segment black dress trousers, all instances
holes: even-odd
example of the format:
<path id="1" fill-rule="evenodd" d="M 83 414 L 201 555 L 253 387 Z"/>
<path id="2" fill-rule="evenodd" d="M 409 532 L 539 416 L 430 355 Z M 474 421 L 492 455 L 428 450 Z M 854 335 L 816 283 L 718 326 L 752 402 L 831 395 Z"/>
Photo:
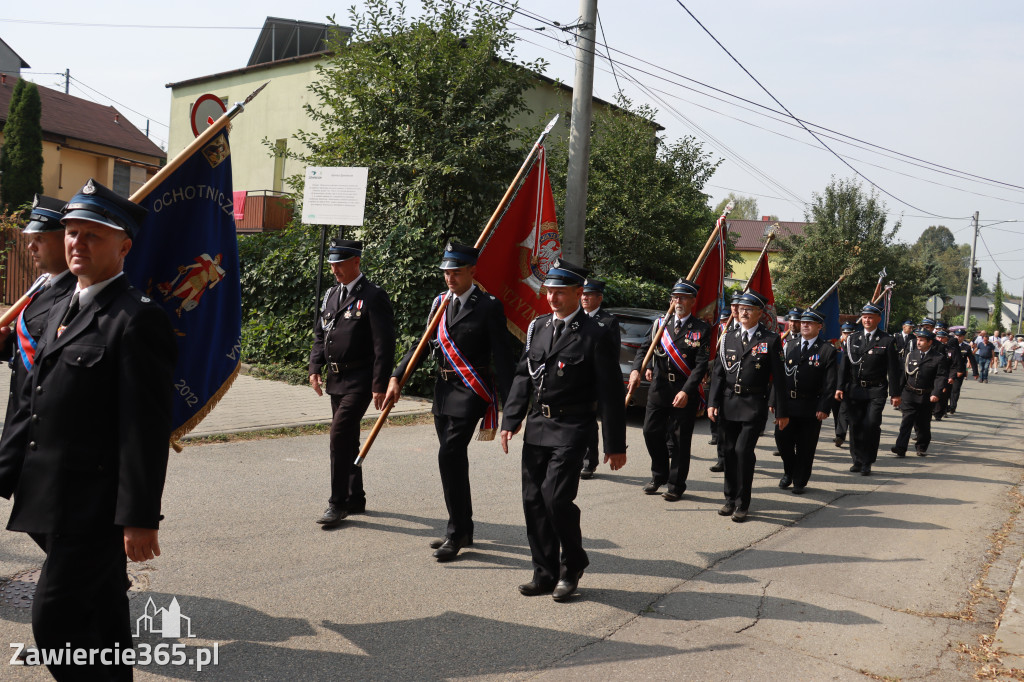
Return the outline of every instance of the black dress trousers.
<path id="1" fill-rule="evenodd" d="M 333 415 L 330 431 L 331 492 L 329 503 L 342 508 L 347 505 L 365 503 L 366 497 L 363 485 L 362 468 L 353 465 L 359 451 L 360 423 L 367 410 L 372 398 L 371 393 L 358 393 L 330 394 Z"/>

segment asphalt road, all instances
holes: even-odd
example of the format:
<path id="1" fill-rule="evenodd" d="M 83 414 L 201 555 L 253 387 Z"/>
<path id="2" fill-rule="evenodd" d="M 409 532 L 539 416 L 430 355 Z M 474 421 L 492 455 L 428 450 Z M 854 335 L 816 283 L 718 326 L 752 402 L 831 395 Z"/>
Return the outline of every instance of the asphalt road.
<path id="1" fill-rule="evenodd" d="M 823 439 L 807 496 L 797 497 L 776 487 L 782 469 L 770 433 L 761 440 L 750 521 L 739 525 L 715 514 L 722 501 L 720 476 L 707 471 L 715 456 L 703 421 L 696 430 L 689 488 L 679 503 L 641 494 L 650 472 L 637 414 L 630 422 L 628 465 L 614 474 L 603 464 L 594 480 L 581 482 L 579 500 L 590 563 L 576 600 L 560 605 L 545 596 L 524 599 L 515 589 L 532 575 L 521 507 L 518 453 L 503 455 L 497 442 L 475 442 L 470 446 L 477 543 L 450 564 L 436 564 L 426 543 L 442 535 L 445 522 L 432 425 L 385 429 L 364 465 L 370 510 L 325 533 L 314 523 L 327 501 L 327 437 L 315 436 L 188 447 L 172 457 L 164 501 L 163 556 L 137 569 L 133 617 L 141 615 L 148 597 L 160 608 L 176 597 L 196 636 L 175 641 L 144 634 L 140 642 L 185 642 L 187 653 L 217 644 L 218 664 L 198 673 L 186 666 L 147 666 L 136 677 L 224 680 L 512 679 L 865 679 L 865 674 L 913 679 L 969 679 L 974 669 L 955 649 L 994 629 L 990 600 L 971 600 L 971 586 L 984 577 L 991 535 L 1015 516 L 1008 492 L 1020 483 L 1022 377 L 1013 376 L 982 386 L 969 381 L 959 415 L 938 425 L 933 457 L 897 459 L 883 453 L 872 478 L 849 474 L 848 450 Z M 27 537 L 0 532 L 0 576 L 40 566 L 42 555 Z M 30 641 L 29 611 L 0 601 L 0 640 Z M 3 679 L 46 679 L 45 670 L 16 668 Z M 893 442 L 897 413 L 887 409 L 883 448 Z M 1011 526 L 1006 550 L 1020 559 L 1020 531 Z M 1007 589 L 1013 573 L 988 578 L 994 593 Z M 6 518 L 10 503 L 0 500 L 0 518 Z"/>

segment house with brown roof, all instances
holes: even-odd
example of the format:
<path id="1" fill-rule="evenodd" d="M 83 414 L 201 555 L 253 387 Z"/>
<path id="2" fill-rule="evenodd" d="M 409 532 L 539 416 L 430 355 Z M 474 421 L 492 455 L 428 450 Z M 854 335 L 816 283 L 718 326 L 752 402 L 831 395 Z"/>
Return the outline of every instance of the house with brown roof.
<path id="1" fill-rule="evenodd" d="M 67 200 L 92 177 L 124 196 L 128 196 L 140 187 L 166 163 L 167 154 L 115 109 L 53 89 L 38 85 L 41 102 L 41 122 L 43 134 L 43 194 Z M 11 97 L 18 79 L 16 75 L 0 73 L 0 143 L 3 138 L 3 126 L 6 122 Z"/>
<path id="2" fill-rule="evenodd" d="M 803 235 L 806 222 L 784 221 L 774 221 L 768 216 L 764 216 L 759 220 L 727 220 L 727 234 L 736 236 L 734 247 L 742 258 L 742 262 L 735 265 L 728 278 L 740 283 L 745 283 L 751 275 L 765 244 L 768 235 L 774 228 L 776 240 L 783 237 Z M 771 254 L 780 252 L 774 239 L 768 250 L 769 268 L 776 269 Z"/>

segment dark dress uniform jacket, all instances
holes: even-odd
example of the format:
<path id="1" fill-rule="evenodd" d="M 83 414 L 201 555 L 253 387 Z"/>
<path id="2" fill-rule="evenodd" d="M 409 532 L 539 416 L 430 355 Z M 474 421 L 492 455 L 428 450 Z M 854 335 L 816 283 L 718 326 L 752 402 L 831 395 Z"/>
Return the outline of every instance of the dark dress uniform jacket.
<path id="1" fill-rule="evenodd" d="M 713 366 L 708 405 L 722 410 L 721 419 L 744 422 L 766 419 L 769 388 L 776 382 L 784 382 L 785 375 L 782 344 L 779 335 L 759 324 L 752 332 L 753 336 L 748 344 L 742 344 L 742 326 L 727 333 L 719 349 L 722 358 L 717 358 Z M 776 418 L 788 417 L 788 406 L 783 402 L 776 406 Z M 733 370 L 728 373 L 722 362 L 723 357 Z M 741 391 L 736 394 L 737 383 Z"/>
<path id="2" fill-rule="evenodd" d="M 787 343 L 785 349 L 785 367 L 786 371 L 785 384 L 773 384 L 772 403 L 778 413 L 778 405 L 780 401 L 786 402 L 788 416 L 809 418 L 816 417 L 816 412 L 831 413 L 835 403 L 834 396 L 837 384 L 837 365 L 838 355 L 833 346 L 819 335 L 805 354 L 802 350 L 803 338 Z"/>
<path id="3" fill-rule="evenodd" d="M 942 392 L 945 387 L 948 374 L 948 362 L 941 344 L 933 343 L 927 352 L 923 353 L 916 348 L 908 352 L 905 358 L 904 369 L 899 384 L 901 398 L 904 402 L 917 403 L 929 403 L 931 396 L 941 397 Z"/>
<path id="4" fill-rule="evenodd" d="M 458 314 L 453 317 L 455 298 L 449 303 L 446 312 L 449 318 L 448 331 L 455 345 L 492 391 L 497 383 L 497 395 L 503 403 L 506 399 L 512 383 L 514 360 L 510 344 L 506 318 L 501 301 L 475 287 Z M 488 404 L 465 384 L 458 375 L 448 372 L 436 381 L 432 411 L 434 415 L 466 417 L 482 417 Z M 451 366 L 442 356 L 436 334 L 430 343 L 441 370 L 452 370 Z M 411 347 L 394 372 L 395 377 L 402 377 L 415 349 Z M 428 316 L 428 323 L 436 310 L 436 303 Z M 417 366 L 426 358 L 424 352 Z"/>
<path id="5" fill-rule="evenodd" d="M 587 316 L 580 308 L 552 348 L 551 342 L 554 329 L 551 314 L 541 316 L 535 319 L 528 334 L 528 344 L 518 365 L 505 408 L 501 429 L 512 432 L 522 423 L 533 400 L 524 435 L 525 443 L 546 447 L 585 446 L 588 434 L 587 425 L 593 423 L 595 412 L 601 415 L 604 452 L 614 454 L 626 452 L 625 391 L 620 368 L 618 364 L 619 347 L 610 327 Z M 542 415 L 541 405 L 547 406 L 553 413 L 563 407 L 582 410 L 584 412 L 548 418 Z M 586 412 L 586 405 L 591 405 L 593 410 Z M 531 370 L 537 375 L 531 378 Z"/>
<path id="6" fill-rule="evenodd" d="M 949 364 L 948 369 L 948 378 L 955 378 L 957 373 L 962 373 L 966 374 L 967 366 L 967 354 L 964 353 L 960 343 L 954 338 L 952 340 L 942 345 L 945 352 Z M 967 346 L 969 352 L 969 345 L 963 344 Z"/>
<path id="7" fill-rule="evenodd" d="M 5 432 L 0 448 L 0 472 L 6 472 L 12 459 L 25 458 L 14 489 L 8 476 L 0 474 L 0 495 L 15 497 L 8 529 L 34 533 L 92 533 L 116 526 L 158 528 L 172 420 L 173 372 L 178 350 L 167 313 L 136 290 L 122 274 L 85 305 L 59 338 L 54 334 L 67 310 L 64 299 L 51 307 L 46 333 L 37 349 L 36 362 L 26 384 L 19 412 L 31 414 L 15 432 Z"/>
<path id="8" fill-rule="evenodd" d="M 387 294 L 363 275 L 344 301 L 340 301 L 341 284 L 331 287 L 325 297 L 314 330 L 314 343 L 310 354 L 309 375 L 326 373 L 325 389 L 328 394 L 359 393 L 373 392 L 382 393 L 386 391 L 394 360 L 395 338 L 393 310 Z"/>
<path id="9" fill-rule="evenodd" d="M 30 336 L 38 343 L 42 337 L 50 310 L 56 300 L 67 299 L 75 288 L 78 279 L 66 271 L 59 279 L 38 293 L 24 310 L 25 326 Z M 5 424 L 10 423 L 15 416 L 22 387 L 28 372 L 17 348 L 16 322 L 10 326 L 12 331 L 4 348 L 2 358 L 12 361 L 11 387 L 5 420 Z"/>
<path id="10" fill-rule="evenodd" d="M 839 390 L 844 390 L 844 399 L 858 399 L 865 400 L 878 394 L 884 395 L 888 385 L 888 396 L 899 395 L 898 385 L 901 370 L 900 365 L 899 340 L 878 328 L 875 329 L 873 342 L 870 348 L 864 348 L 864 331 L 860 330 L 851 334 L 844 349 L 846 353 L 843 364 L 843 371 L 839 381 Z"/>
<path id="11" fill-rule="evenodd" d="M 668 316 L 667 328 L 663 334 L 670 337 L 691 369 L 691 373 L 688 378 L 679 371 L 663 349 L 660 342 L 656 348 L 651 364 L 653 374 L 647 400 L 654 405 L 671 405 L 677 393 L 684 390 L 688 395 L 688 405 L 699 399 L 699 388 L 708 370 L 711 329 L 710 325 L 691 314 L 681 327 L 679 333 L 675 332 L 675 315 Z M 653 324 L 645 342 L 638 350 L 631 369 L 639 371 L 655 332 Z"/>

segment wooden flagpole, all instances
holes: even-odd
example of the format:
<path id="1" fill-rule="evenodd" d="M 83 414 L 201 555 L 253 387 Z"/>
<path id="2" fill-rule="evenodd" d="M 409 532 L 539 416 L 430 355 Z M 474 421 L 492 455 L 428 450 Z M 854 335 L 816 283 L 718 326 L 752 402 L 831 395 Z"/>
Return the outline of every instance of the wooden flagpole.
<path id="1" fill-rule="evenodd" d="M 547 125 L 534 144 L 509 187 L 506 191 L 475 244 L 475 248 L 482 249 L 490 234 L 528 172 L 540 147 L 557 122 L 559 115 L 555 115 Z M 452 297 L 450 293 L 444 296 L 420 339 L 399 383 L 399 390 L 403 388 L 412 374 L 430 339 L 434 335 L 442 316 Z M 378 418 L 362 446 L 354 464 L 361 466 L 393 407 L 393 403 L 389 401 L 384 406 Z"/>
<path id="2" fill-rule="evenodd" d="M 702 250 L 690 271 L 686 279 L 692 281 L 699 272 L 716 240 L 721 233 L 721 227 L 728 215 L 734 207 L 734 202 L 730 201 L 717 221 L 713 230 Z M 654 335 L 643 361 L 639 371 L 642 379 L 644 373 L 652 358 L 655 349 L 660 341 L 666 325 L 662 324 Z M 628 389 L 625 399 L 625 407 L 629 407 L 633 393 L 632 389 Z M 670 303 L 664 318 L 667 319 L 674 309 L 674 303 Z"/>

